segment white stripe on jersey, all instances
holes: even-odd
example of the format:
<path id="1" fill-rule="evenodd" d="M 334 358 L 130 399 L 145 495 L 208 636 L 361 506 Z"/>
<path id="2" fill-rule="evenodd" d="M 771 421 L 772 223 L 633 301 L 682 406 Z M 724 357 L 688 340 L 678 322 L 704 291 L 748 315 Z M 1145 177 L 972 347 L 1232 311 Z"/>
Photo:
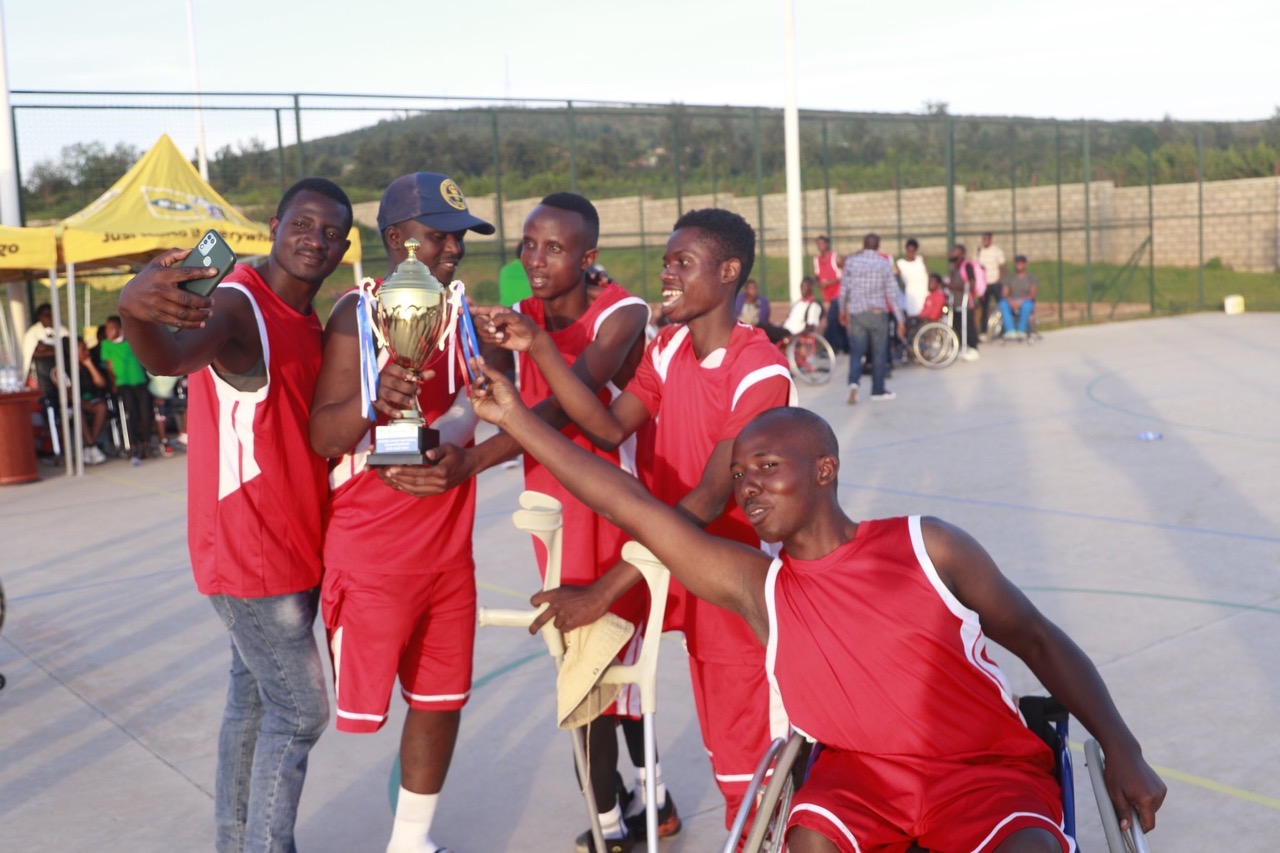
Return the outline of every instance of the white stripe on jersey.
<path id="1" fill-rule="evenodd" d="M 688 326 L 681 326 L 671 337 L 666 347 L 661 349 L 653 348 L 651 357 L 656 371 L 665 384 L 669 366 L 676 353 L 689 333 Z"/>
<path id="2" fill-rule="evenodd" d="M 245 286 L 232 282 L 225 282 L 219 287 L 237 289 L 247 298 L 254 312 L 262 349 L 262 359 L 266 374 L 266 382 L 262 388 L 249 392 L 239 391 L 227 382 L 210 366 L 205 368 L 212 378 L 217 402 L 219 447 L 218 499 L 222 500 L 262 473 L 255 456 L 254 422 L 258 406 L 266 400 L 270 387 L 270 345 L 262 313 L 254 297 Z"/>
<path id="3" fill-rule="evenodd" d="M 1002 671 L 985 656 L 985 640 L 978 615 L 960 602 L 941 579 L 927 552 L 923 539 L 920 515 L 908 517 L 909 529 L 913 548 L 918 562 L 936 593 L 953 615 L 961 621 L 960 637 L 965 656 L 974 667 L 996 686 L 1005 705 L 1016 714 L 1020 715 L 1010 686 Z"/>
<path id="4" fill-rule="evenodd" d="M 648 305 L 640 298 L 633 296 L 628 296 L 611 305 L 604 309 L 596 319 L 593 327 L 591 331 L 591 338 L 593 341 L 598 334 L 601 326 L 606 319 L 619 309 L 628 306 L 643 306 L 648 312 Z"/>
<path id="5" fill-rule="evenodd" d="M 772 376 L 781 376 L 786 378 L 789 388 L 788 405 L 795 407 L 798 403 L 798 392 L 787 367 L 775 364 L 757 369 L 748 374 L 742 379 L 734 393 L 731 408 L 735 408 L 742 395 L 754 385 Z"/>

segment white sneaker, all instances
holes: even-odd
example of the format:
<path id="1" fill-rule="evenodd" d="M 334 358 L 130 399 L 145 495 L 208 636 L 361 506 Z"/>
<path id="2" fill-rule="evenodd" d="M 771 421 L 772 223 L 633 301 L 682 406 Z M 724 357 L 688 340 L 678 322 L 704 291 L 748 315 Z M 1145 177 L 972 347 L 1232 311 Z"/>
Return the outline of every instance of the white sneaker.
<path id="1" fill-rule="evenodd" d="M 971 362 L 978 360 L 980 357 L 979 352 L 974 348 L 967 348 L 959 354 L 960 359 Z"/>
<path id="2" fill-rule="evenodd" d="M 98 465 L 103 463 L 107 460 L 105 455 L 97 446 L 88 446 L 84 448 L 84 460 L 86 465 Z"/>
<path id="3" fill-rule="evenodd" d="M 847 399 L 847 403 L 850 405 L 856 404 L 859 390 L 859 386 L 855 384 L 856 385 L 850 385 Z"/>
<path id="4" fill-rule="evenodd" d="M 872 401 L 886 401 L 896 399 L 896 393 L 886 390 L 879 394 L 874 394 L 870 397 Z"/>

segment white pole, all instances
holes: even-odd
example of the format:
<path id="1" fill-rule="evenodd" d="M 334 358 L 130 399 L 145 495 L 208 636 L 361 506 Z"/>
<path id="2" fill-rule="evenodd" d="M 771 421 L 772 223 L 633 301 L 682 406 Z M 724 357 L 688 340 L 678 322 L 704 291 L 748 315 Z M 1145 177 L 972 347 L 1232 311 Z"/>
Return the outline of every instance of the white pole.
<path id="1" fill-rule="evenodd" d="M 794 0 L 784 0 L 785 80 L 784 131 L 785 163 L 787 206 L 787 232 L 789 268 L 789 287 L 790 301 L 795 303 L 800 297 L 800 280 L 804 273 L 804 248 L 802 230 L 802 202 L 799 127 L 796 86 L 795 61 Z"/>
<path id="2" fill-rule="evenodd" d="M 16 145 L 10 103 L 7 67 L 7 44 L 4 31 L 3 4 L 0 0 L 0 223 L 11 226 L 21 226 L 19 194 L 19 179 L 16 156 Z M 30 319 L 26 312 L 25 289 L 21 282 L 10 282 L 6 287 L 9 312 L 13 320 L 15 333 L 25 331 Z"/>
<path id="3" fill-rule="evenodd" d="M 189 50 L 192 73 L 193 90 L 195 94 L 198 168 L 201 178 L 205 181 L 209 181 L 205 136 L 201 103 L 194 20 L 193 0 L 186 0 Z"/>

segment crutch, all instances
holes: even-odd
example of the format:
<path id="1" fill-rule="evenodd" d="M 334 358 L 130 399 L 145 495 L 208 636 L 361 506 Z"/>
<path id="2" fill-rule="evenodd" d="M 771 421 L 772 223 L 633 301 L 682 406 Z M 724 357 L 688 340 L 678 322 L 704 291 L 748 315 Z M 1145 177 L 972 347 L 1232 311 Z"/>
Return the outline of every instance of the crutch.
<path id="1" fill-rule="evenodd" d="M 639 569 L 649 587 L 651 606 L 641 650 L 634 665 L 611 665 L 601 677 L 600 683 L 637 684 L 640 688 L 645 742 L 647 850 L 651 853 L 657 853 L 656 746 L 653 717 L 656 712 L 656 674 L 658 651 L 669 583 L 669 573 L 648 550 L 636 543 L 626 543 L 622 556 Z M 547 548 L 548 556 L 544 590 L 559 586 L 561 551 L 561 504 L 543 493 L 524 491 L 519 498 L 522 509 L 512 515 L 515 526 L 539 538 Z M 606 849 L 585 761 L 585 733 L 576 729 L 572 734 L 580 781 L 589 813 L 591 832 L 598 851 Z M 541 610 L 498 610 L 480 608 L 478 614 L 480 625 L 498 625 L 527 628 Z M 564 655 L 563 636 L 550 621 L 540 630 L 558 669 Z"/>

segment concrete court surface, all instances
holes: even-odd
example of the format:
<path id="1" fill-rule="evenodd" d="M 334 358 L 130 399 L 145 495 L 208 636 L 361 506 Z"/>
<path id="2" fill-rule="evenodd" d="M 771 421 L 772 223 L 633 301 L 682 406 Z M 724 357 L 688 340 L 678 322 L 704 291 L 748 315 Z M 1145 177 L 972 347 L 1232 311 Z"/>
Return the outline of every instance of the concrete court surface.
<path id="1" fill-rule="evenodd" d="M 800 390 L 802 403 L 831 419 L 842 442 L 841 499 L 854 518 L 921 512 L 948 518 L 977 535 L 1011 577 L 1093 657 L 1170 791 L 1152 842 L 1156 851 L 1271 850 L 1280 836 L 1280 785 L 1273 723 L 1280 714 L 1280 378 L 1280 315 L 1203 314 L 1053 331 L 1036 345 L 984 345 L 981 360 L 936 371 L 902 366 L 889 381 L 898 400 L 878 402 L 846 406 L 844 383 Z M 132 468 L 115 461 L 74 482 L 43 466 L 43 482 L 0 489 L 0 575 L 9 599 L 0 641 L 0 669 L 9 681 L 0 695 L 0 850 L 117 853 L 211 849 L 215 739 L 225 687 L 227 640 L 215 613 L 193 589 L 185 549 L 184 463 L 179 457 Z M 586 822 L 571 780 L 568 737 L 553 728 L 552 668 L 540 641 L 512 629 L 486 628 L 478 632 L 473 695 L 433 836 L 460 851 L 568 851 Z M 390 825 L 386 785 L 403 712 L 397 697 L 391 723 L 377 735 L 326 734 L 313 753 L 297 831 L 303 851 L 381 851 Z M 689 698 L 684 652 L 677 637 L 663 643 L 658 731 L 666 778 L 686 823 L 683 833 L 661 844 L 664 851 L 712 851 L 722 842 L 721 813 Z M 536 586 L 529 544 L 508 522 L 522 479 L 515 469 L 483 474 L 476 542 L 482 605 L 516 607 Z M 1084 782 L 1078 785 L 1082 850 L 1102 850 L 1095 809 Z M 997 650 L 1019 692 L 1036 689 L 1030 673 Z M 1139 441 L 1145 431 L 1160 432 L 1162 440 Z"/>

